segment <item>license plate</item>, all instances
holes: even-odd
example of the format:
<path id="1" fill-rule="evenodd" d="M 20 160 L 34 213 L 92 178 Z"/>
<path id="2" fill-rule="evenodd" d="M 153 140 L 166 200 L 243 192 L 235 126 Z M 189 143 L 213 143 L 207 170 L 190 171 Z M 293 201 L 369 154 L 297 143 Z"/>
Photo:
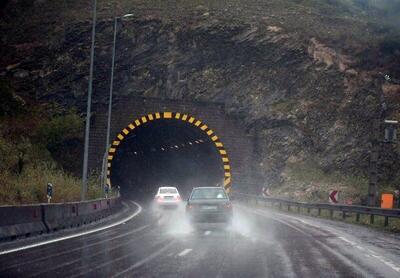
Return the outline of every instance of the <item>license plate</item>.
<path id="1" fill-rule="evenodd" d="M 207 210 L 216 210 L 217 208 L 217 206 L 202 206 L 202 209 Z"/>

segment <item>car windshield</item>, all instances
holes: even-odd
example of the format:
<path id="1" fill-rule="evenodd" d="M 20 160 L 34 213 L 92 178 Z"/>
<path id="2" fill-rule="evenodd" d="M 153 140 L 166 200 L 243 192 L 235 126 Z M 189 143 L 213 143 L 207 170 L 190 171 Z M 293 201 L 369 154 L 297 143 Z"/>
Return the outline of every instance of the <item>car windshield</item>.
<path id="1" fill-rule="evenodd" d="M 227 196 L 224 190 L 220 188 L 197 188 L 199 189 L 194 189 L 192 194 L 191 197 L 192 200 L 205 199 L 227 199 Z"/>
<path id="2" fill-rule="evenodd" d="M 159 192 L 161 194 L 174 194 L 178 193 L 176 188 L 161 188 Z"/>

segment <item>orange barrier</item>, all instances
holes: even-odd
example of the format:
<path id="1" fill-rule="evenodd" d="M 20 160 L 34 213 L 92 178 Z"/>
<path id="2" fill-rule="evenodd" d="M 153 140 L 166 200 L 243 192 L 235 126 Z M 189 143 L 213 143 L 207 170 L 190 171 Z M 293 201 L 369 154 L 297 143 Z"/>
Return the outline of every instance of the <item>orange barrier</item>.
<path id="1" fill-rule="evenodd" d="M 381 208 L 388 209 L 392 209 L 393 207 L 393 202 L 394 198 L 393 194 L 389 193 L 385 193 L 381 195 Z"/>

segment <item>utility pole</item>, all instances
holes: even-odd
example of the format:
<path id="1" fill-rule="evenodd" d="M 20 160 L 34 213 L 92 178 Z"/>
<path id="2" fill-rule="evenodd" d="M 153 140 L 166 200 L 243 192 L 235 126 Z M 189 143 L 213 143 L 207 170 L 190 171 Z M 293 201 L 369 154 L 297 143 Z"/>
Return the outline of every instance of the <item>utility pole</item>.
<path id="1" fill-rule="evenodd" d="M 117 25 L 118 17 L 114 17 L 114 29 L 113 38 L 112 59 L 111 69 L 110 86 L 109 95 L 108 112 L 106 142 L 106 146 L 105 153 L 103 161 L 102 176 L 102 180 L 104 184 L 105 186 L 106 184 L 106 176 L 107 162 L 106 164 L 107 155 L 110 143 L 110 139 L 111 119 L 112 108 L 113 92 L 114 68 L 115 66 L 115 53 L 116 43 Z"/>
<path id="2" fill-rule="evenodd" d="M 113 43 L 112 54 L 111 74 L 110 77 L 110 86 L 109 95 L 108 112 L 106 142 L 106 146 L 105 153 L 103 161 L 102 170 L 102 177 L 103 187 L 106 183 L 106 173 L 107 165 L 106 161 L 110 143 L 111 120 L 112 112 L 113 90 L 114 73 L 115 65 L 116 42 L 118 23 L 118 21 L 119 17 L 114 17 Z M 132 14 L 126 14 L 120 18 L 126 18 L 131 17 L 134 15 Z"/>
<path id="3" fill-rule="evenodd" d="M 92 88 L 93 78 L 94 56 L 95 37 L 96 19 L 97 0 L 93 0 L 93 16 L 91 44 L 90 67 L 88 93 L 87 109 L 86 116 L 85 138 L 84 141 L 84 150 L 83 173 L 82 181 L 81 196 L 81 201 L 85 200 L 86 196 L 87 189 L 88 175 L 88 161 L 89 139 L 90 126 L 91 108 Z"/>
<path id="4" fill-rule="evenodd" d="M 380 127 L 380 119 L 373 120 L 373 124 L 371 138 L 371 142 L 372 146 L 371 150 L 370 159 L 369 172 L 370 174 L 368 194 L 368 206 L 372 206 L 372 207 L 376 205 L 376 198 L 378 183 L 378 169 L 379 149 L 380 145 L 379 141 Z"/>

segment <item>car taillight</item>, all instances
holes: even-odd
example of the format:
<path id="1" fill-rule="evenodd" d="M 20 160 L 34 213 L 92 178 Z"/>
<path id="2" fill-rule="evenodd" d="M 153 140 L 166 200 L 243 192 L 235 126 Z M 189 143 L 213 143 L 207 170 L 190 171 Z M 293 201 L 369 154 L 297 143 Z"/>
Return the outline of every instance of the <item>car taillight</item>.
<path id="1" fill-rule="evenodd" d="M 175 196 L 175 199 L 179 201 L 180 199 L 181 201 L 181 197 L 179 196 Z"/>
<path id="2" fill-rule="evenodd" d="M 157 196 L 156 199 L 158 201 L 160 201 L 165 198 L 162 196 Z"/>

